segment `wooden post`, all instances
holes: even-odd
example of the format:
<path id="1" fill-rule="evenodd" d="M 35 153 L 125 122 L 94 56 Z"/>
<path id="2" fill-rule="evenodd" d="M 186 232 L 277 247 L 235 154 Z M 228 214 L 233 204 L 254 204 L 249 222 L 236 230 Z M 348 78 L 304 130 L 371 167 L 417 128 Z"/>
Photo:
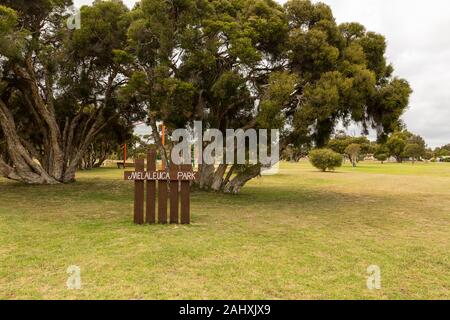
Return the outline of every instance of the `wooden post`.
<path id="1" fill-rule="evenodd" d="M 190 224 L 190 181 L 181 181 L 181 192 L 180 190 L 181 196 L 181 224 Z M 190 165 L 181 165 L 181 170 L 184 172 L 191 172 L 192 170 L 192 166 Z"/>
<path id="2" fill-rule="evenodd" d="M 171 163 L 169 173 L 171 178 L 170 185 L 170 223 L 173 223 L 178 224 L 179 222 L 179 181 L 174 179 L 178 178 L 177 177 L 177 173 L 179 170 L 179 166 L 174 164 L 175 163 Z"/>
<path id="3" fill-rule="evenodd" d="M 135 180 L 135 191 L 134 214 L 134 222 L 137 224 L 143 224 L 144 222 L 144 181 Z M 136 162 L 136 172 L 144 172 L 144 159 L 137 159 Z"/>
<path id="4" fill-rule="evenodd" d="M 165 124 L 161 124 L 161 128 L 162 134 L 161 132 L 162 141 L 162 145 L 164 149 L 165 147 L 165 129 L 166 129 L 164 125 Z M 165 162 L 163 158 L 161 155 L 162 163 L 162 170 L 166 170 L 166 160 Z"/>
<path id="5" fill-rule="evenodd" d="M 146 208 L 146 223 L 152 224 L 156 223 L 156 181 L 152 180 L 147 180 L 146 184 L 147 184 Z M 147 172 L 152 172 L 156 171 L 156 150 L 153 148 L 148 151 L 147 158 Z"/>
<path id="6" fill-rule="evenodd" d="M 168 186 L 168 182 L 164 180 L 159 180 L 158 183 L 158 223 L 162 224 L 166 224 L 167 222 L 167 212 Z"/>
<path id="7" fill-rule="evenodd" d="M 127 144 L 124 144 L 123 151 L 123 155 L 124 161 L 123 166 L 124 170 L 126 168 L 127 154 Z"/>

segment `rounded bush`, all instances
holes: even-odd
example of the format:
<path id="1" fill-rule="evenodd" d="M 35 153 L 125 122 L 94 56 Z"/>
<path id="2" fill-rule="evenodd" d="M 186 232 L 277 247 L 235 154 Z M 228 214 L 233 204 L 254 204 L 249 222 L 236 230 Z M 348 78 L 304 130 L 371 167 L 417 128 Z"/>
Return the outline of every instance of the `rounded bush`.
<path id="1" fill-rule="evenodd" d="M 375 158 L 379 161 L 383 162 L 387 160 L 389 158 L 388 154 L 382 153 L 378 153 L 380 154 L 375 154 Z"/>
<path id="2" fill-rule="evenodd" d="M 343 156 L 329 149 L 317 149 L 309 152 L 309 159 L 312 165 L 317 168 L 325 172 L 325 171 L 329 170 L 333 170 L 338 167 L 342 167 Z"/>

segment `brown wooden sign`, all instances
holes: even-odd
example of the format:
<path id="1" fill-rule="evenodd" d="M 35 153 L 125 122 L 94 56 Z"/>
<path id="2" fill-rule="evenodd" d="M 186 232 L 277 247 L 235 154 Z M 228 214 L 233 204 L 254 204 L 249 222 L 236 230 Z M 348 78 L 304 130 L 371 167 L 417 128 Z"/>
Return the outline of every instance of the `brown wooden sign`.
<path id="1" fill-rule="evenodd" d="M 135 167 L 136 171 L 132 172 L 128 171 L 124 173 L 124 179 L 128 181 L 134 181 L 135 185 L 134 204 L 134 223 L 141 224 L 147 223 L 152 224 L 157 223 L 164 224 L 168 223 L 168 217 L 170 223 L 179 224 L 190 224 L 190 183 L 198 178 L 198 173 L 193 172 L 192 165 L 174 165 L 173 163 L 167 171 L 156 171 L 156 150 L 152 149 L 147 153 L 147 170 L 145 170 L 145 163 L 144 159 L 139 159 L 135 161 Z M 168 201 L 168 197 L 170 200 L 170 216 L 167 215 Z M 158 191 L 158 209 L 156 212 L 156 191 Z M 144 223 L 144 201 L 146 214 Z M 146 190 L 146 195 L 144 200 L 145 188 Z"/>
<path id="2" fill-rule="evenodd" d="M 135 171 L 135 172 L 128 171 L 124 173 L 125 180 L 144 181 L 195 181 L 197 178 L 197 173 L 190 171 L 178 171 L 177 168 L 173 172 L 169 171 L 146 171 L 148 172 L 143 171 L 139 172 Z"/>

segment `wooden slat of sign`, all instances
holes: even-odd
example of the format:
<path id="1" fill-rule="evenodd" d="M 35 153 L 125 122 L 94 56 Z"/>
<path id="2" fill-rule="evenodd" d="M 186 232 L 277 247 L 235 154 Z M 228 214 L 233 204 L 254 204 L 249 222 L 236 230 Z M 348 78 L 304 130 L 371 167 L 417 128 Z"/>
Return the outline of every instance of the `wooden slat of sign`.
<path id="1" fill-rule="evenodd" d="M 178 224 L 179 222 L 179 181 L 175 180 L 171 180 L 169 186 L 170 184 L 170 223 L 173 223 Z M 169 172 L 171 177 L 176 177 L 179 170 L 179 166 L 172 163 L 171 163 Z"/>
<path id="2" fill-rule="evenodd" d="M 137 224 L 143 224 L 144 222 L 144 181 L 140 181 L 136 180 L 135 183 L 135 191 L 134 214 L 134 222 Z M 145 171 L 144 167 L 145 163 L 144 164 L 144 159 L 137 159 L 135 162 L 136 171 Z"/>
<path id="3" fill-rule="evenodd" d="M 181 224 L 190 224 L 190 181 L 181 181 L 181 192 L 180 190 L 181 196 L 180 194 L 181 200 Z M 181 170 L 185 172 L 192 172 L 192 166 L 190 165 L 181 165 Z"/>
<path id="4" fill-rule="evenodd" d="M 168 187 L 168 182 L 163 180 L 159 180 L 161 181 L 158 181 L 158 223 L 165 224 L 167 223 L 167 213 Z"/>
<path id="5" fill-rule="evenodd" d="M 148 180 L 146 182 L 147 186 L 146 205 L 146 223 L 153 224 L 156 222 L 156 181 Z M 156 149 L 152 149 L 148 151 L 147 158 L 147 172 L 151 172 L 156 171 Z"/>

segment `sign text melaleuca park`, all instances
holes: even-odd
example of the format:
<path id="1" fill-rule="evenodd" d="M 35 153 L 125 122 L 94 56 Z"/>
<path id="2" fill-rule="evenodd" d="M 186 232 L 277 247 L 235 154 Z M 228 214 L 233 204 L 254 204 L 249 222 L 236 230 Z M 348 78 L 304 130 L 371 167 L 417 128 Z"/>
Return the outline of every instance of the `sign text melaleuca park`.
<path id="1" fill-rule="evenodd" d="M 166 171 L 156 171 L 152 172 L 125 172 L 125 180 L 145 180 L 152 181 L 165 180 L 172 181 L 170 180 L 185 181 L 193 181 L 197 179 L 197 173 L 191 172 L 180 171 L 171 173 Z"/>

